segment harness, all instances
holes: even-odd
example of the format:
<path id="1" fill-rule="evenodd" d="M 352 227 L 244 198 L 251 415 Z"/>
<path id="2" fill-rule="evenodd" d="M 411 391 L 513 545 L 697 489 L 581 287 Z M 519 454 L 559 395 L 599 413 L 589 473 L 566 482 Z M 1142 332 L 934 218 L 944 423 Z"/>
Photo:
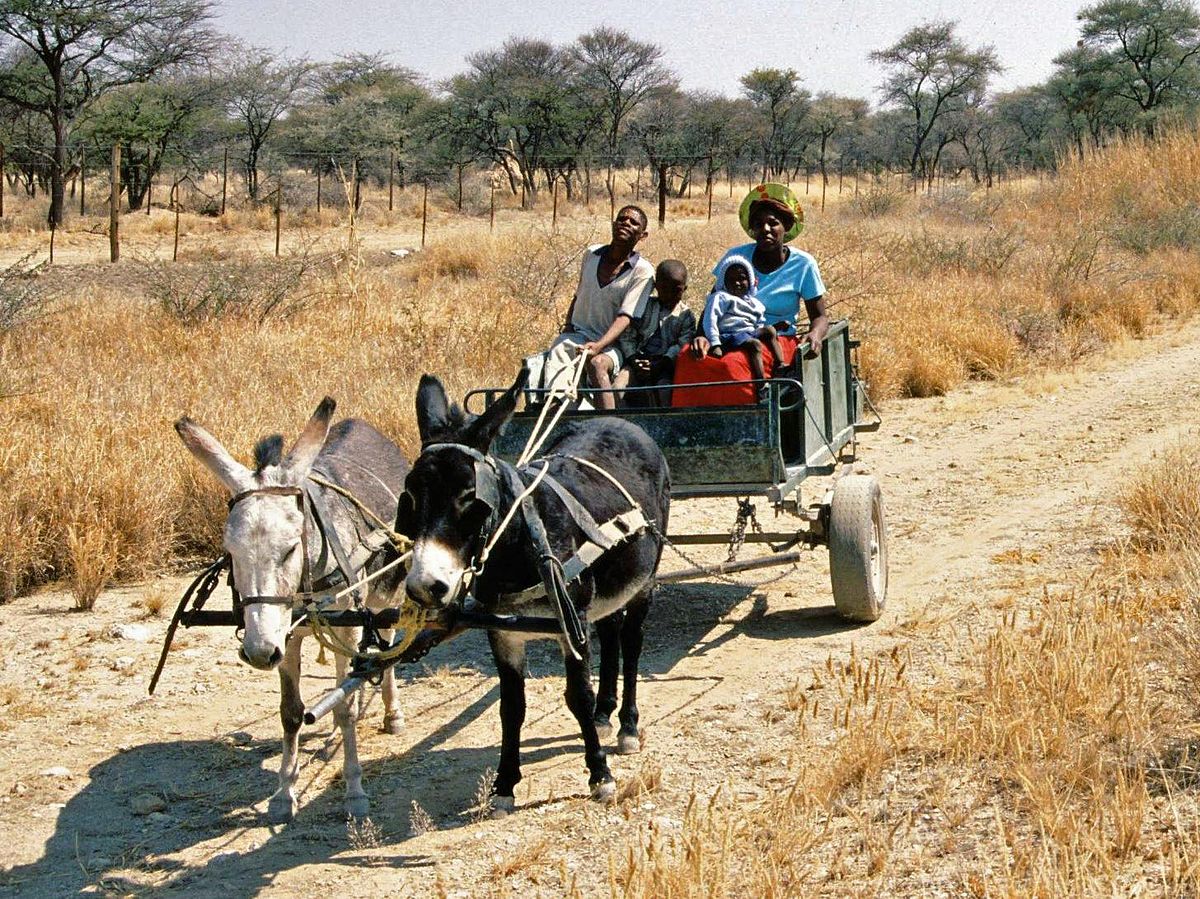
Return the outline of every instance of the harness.
<path id="1" fill-rule="evenodd" d="M 603 554 L 651 527 L 642 508 L 614 475 L 590 460 L 567 454 L 551 454 L 519 467 L 465 445 L 454 443 L 439 443 L 426 446 L 424 451 L 450 448 L 464 453 L 474 460 L 476 499 L 488 506 L 489 514 L 476 538 L 478 548 L 460 583 L 459 596 L 468 594 L 477 578 L 483 573 L 492 550 L 518 513 L 537 553 L 541 581 L 519 591 L 499 595 L 500 601 L 520 604 L 543 598 L 550 599 L 568 649 L 576 659 L 581 659 L 587 640 L 586 629 L 568 593 L 568 586 L 580 580 Z M 630 505 L 629 509 L 599 524 L 592 515 L 562 483 L 549 474 L 550 461 L 555 458 L 566 459 L 596 472 L 613 484 Z M 541 483 L 553 492 L 585 538 L 566 559 L 559 559 L 550 544 L 545 525 L 534 504 L 533 495 Z M 506 513 L 500 513 L 501 483 L 516 497 Z M 534 475 L 529 484 L 523 483 L 521 473 Z"/>

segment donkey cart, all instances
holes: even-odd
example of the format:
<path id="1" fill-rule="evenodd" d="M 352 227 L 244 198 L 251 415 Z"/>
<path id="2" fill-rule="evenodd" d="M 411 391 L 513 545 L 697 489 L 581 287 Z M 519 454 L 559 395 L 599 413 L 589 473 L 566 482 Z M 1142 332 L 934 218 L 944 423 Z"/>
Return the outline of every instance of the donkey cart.
<path id="1" fill-rule="evenodd" d="M 641 426 L 663 450 L 670 466 L 672 499 L 740 497 L 733 533 L 672 533 L 667 536 L 671 545 L 729 545 L 728 561 L 715 565 L 701 565 L 657 574 L 658 583 L 671 583 L 797 563 L 805 555 L 794 547 L 828 547 L 833 597 L 837 614 L 851 621 L 872 622 L 880 616 L 887 596 L 887 537 L 880 489 L 875 477 L 852 473 L 857 433 L 877 430 L 881 421 L 856 373 L 855 352 L 859 344 L 850 337 L 847 319 L 833 325 L 818 357 L 802 360 L 797 378 L 769 380 L 767 401 L 749 405 L 687 406 L 686 392 L 723 385 L 707 383 L 674 386 L 680 405 L 672 408 L 625 408 L 616 412 L 576 411 L 563 414 L 561 424 L 606 415 L 618 415 Z M 497 455 L 511 461 L 520 456 L 538 422 L 547 390 L 526 390 L 526 409 L 518 411 L 492 448 Z M 795 529 L 766 531 L 758 524 L 751 496 L 763 498 L 781 521 L 793 520 Z M 808 477 L 837 475 L 813 503 L 803 503 L 800 486 Z M 468 413 L 490 405 L 504 392 L 497 388 L 471 391 L 465 399 Z M 769 544 L 773 552 L 757 558 L 737 560 L 742 543 Z M 804 357 L 809 345 L 801 343 L 796 357 Z M 628 394 L 656 388 L 627 388 Z"/>

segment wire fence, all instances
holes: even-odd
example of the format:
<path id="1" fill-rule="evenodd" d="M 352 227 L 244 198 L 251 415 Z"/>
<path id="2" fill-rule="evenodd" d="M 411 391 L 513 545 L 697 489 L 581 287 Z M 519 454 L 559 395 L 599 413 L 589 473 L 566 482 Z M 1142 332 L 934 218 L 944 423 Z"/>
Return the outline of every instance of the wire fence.
<path id="1" fill-rule="evenodd" d="M 222 218 L 235 210 L 269 214 L 273 220 L 275 256 L 280 254 L 287 218 L 304 217 L 329 225 L 339 220 L 362 224 L 368 212 L 393 226 L 399 218 L 420 219 L 421 245 L 429 238 L 431 192 L 437 209 L 450 215 L 487 219 L 494 230 L 498 208 L 551 211 L 551 227 L 557 227 L 560 209 L 606 201 L 612 216 L 622 202 L 656 206 L 658 224 L 665 227 L 673 202 L 690 200 L 687 210 L 694 218 L 697 197 L 707 205 L 701 213 L 711 219 L 714 199 L 722 192 L 729 199 L 765 180 L 783 180 L 823 210 L 830 193 L 874 191 L 942 191 L 965 180 L 988 189 L 1013 175 L 1007 168 L 988 169 L 983 176 L 965 166 L 943 166 L 928 177 L 875 164 L 840 158 L 822 163 L 809 158 L 781 156 L 766 162 L 749 156 L 719 161 L 709 154 L 674 154 L 666 161 L 567 157 L 540 157 L 537 170 L 527 171 L 508 157 L 499 162 L 462 161 L 436 171 L 416 165 L 396 151 L 366 153 L 347 148 L 249 153 L 244 146 L 175 147 L 126 144 L 67 148 L 62 174 L 62 201 L 57 222 L 51 214 L 54 189 L 54 147 L 32 145 L 0 146 L 0 224 L 12 222 L 14 207 L 19 207 L 23 225 L 47 229 L 52 263 L 56 228 L 72 219 L 107 219 L 111 262 L 120 259 L 122 217 L 154 214 L 155 209 L 175 215 L 172 258 L 178 259 L 183 215 Z M 420 204 L 414 202 L 414 188 L 419 189 Z"/>

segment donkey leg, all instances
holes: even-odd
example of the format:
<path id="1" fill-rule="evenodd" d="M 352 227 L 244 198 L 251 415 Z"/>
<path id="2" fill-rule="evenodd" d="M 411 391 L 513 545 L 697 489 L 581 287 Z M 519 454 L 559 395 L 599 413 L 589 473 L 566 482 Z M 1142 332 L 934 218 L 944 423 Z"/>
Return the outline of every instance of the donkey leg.
<path id="1" fill-rule="evenodd" d="M 343 742 L 343 777 L 345 784 L 345 810 L 347 815 L 356 819 L 366 818 L 369 813 L 369 799 L 362 786 L 362 768 L 358 757 L 356 728 L 358 713 L 358 706 L 353 696 L 334 707 L 334 718 L 340 730 Z M 346 676 L 350 661 L 340 654 L 335 654 L 336 679 L 340 683 Z"/>
<path id="2" fill-rule="evenodd" d="M 653 591 L 653 586 L 648 586 L 636 596 L 626 608 L 620 635 L 621 648 L 623 657 L 623 687 L 621 708 L 618 716 L 620 723 L 616 751 L 620 754 L 633 754 L 639 752 L 641 747 L 638 726 L 639 715 L 636 700 L 638 671 L 644 636 L 644 624 Z"/>
<path id="3" fill-rule="evenodd" d="M 389 666 L 383 673 L 381 688 L 384 712 L 383 732 L 392 735 L 399 735 L 403 730 L 405 721 L 403 712 L 397 700 L 394 667 Z M 387 643 L 391 643 L 394 633 L 391 629 L 380 630 L 380 635 Z"/>
<path id="4" fill-rule="evenodd" d="M 579 723 L 584 742 L 586 764 L 590 772 L 589 781 L 592 799 L 603 802 L 611 801 L 615 793 L 615 783 L 607 762 L 605 753 L 600 743 L 595 724 L 596 702 L 590 679 L 590 654 L 585 644 L 582 660 L 576 660 L 564 646 L 564 658 L 566 670 L 566 682 L 565 697 L 567 705 Z"/>
<path id="5" fill-rule="evenodd" d="M 282 753 L 278 790 L 272 796 L 268 805 L 268 821 L 273 824 L 287 823 L 294 817 L 296 806 L 294 787 L 297 779 L 299 762 L 298 735 L 303 720 L 304 706 L 299 689 L 301 662 L 300 652 L 302 637 L 300 633 L 294 633 L 288 640 L 279 670 L 281 694 L 280 701 L 280 715 L 283 728 Z"/>
<path id="6" fill-rule="evenodd" d="M 493 817 L 503 817 L 515 808 L 514 786 L 522 779 L 520 768 L 520 734 L 526 712 L 525 677 L 526 663 L 525 642 L 500 632 L 489 631 L 488 637 L 500 679 L 500 711 L 502 736 L 500 761 L 491 792 L 490 801 Z"/>
<path id="7" fill-rule="evenodd" d="M 611 714 L 617 709 L 617 686 L 620 657 L 620 640 L 621 623 L 624 617 L 623 611 L 618 611 L 595 623 L 600 651 L 599 682 L 594 719 L 598 737 L 603 740 L 611 736 L 612 728 L 610 720 Z"/>

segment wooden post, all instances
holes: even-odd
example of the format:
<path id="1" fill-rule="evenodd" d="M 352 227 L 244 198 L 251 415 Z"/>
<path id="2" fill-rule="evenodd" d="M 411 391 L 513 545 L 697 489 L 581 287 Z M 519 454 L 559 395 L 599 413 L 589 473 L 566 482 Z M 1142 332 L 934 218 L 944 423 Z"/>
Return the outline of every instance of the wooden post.
<path id="1" fill-rule="evenodd" d="M 853 173 L 852 175 L 854 180 L 854 195 L 856 199 L 859 195 L 859 184 L 860 172 L 857 161 L 854 166 Z"/>
<path id="2" fill-rule="evenodd" d="M 282 190 L 282 182 L 277 188 L 276 192 L 274 213 L 275 217 L 275 256 L 279 257 L 280 253 L 281 235 Z"/>
<path id="3" fill-rule="evenodd" d="M 666 218 L 667 184 L 667 164 L 659 164 L 659 171 L 658 198 L 658 221 L 660 228 L 664 227 Z"/>
<path id="4" fill-rule="evenodd" d="M 55 223 L 51 220 L 50 225 L 49 263 L 53 265 L 54 258 L 56 227 Z"/>
<path id="5" fill-rule="evenodd" d="M 713 193 L 714 186 L 711 168 L 710 167 L 707 177 L 706 191 L 707 195 L 707 220 L 711 221 L 712 217 Z"/>
<path id="6" fill-rule="evenodd" d="M 151 213 L 152 194 L 153 182 L 150 167 L 150 149 L 148 146 L 146 163 L 147 169 L 147 185 L 145 202 L 146 208 L 146 215 L 150 217 Z"/>
<path id="7" fill-rule="evenodd" d="M 316 205 L 316 210 L 319 216 L 322 208 L 322 160 L 319 160 L 317 166 L 317 182 Z"/>
<path id="8" fill-rule="evenodd" d="M 390 151 L 389 162 L 388 191 L 388 212 L 394 212 L 394 174 L 396 165 L 395 160 L 395 152 L 394 149 Z"/>
<path id="9" fill-rule="evenodd" d="M 526 186 L 525 184 L 524 175 L 522 175 L 521 188 L 521 208 L 523 211 L 526 207 Z"/>
<path id="10" fill-rule="evenodd" d="M 824 164 L 822 164 L 821 177 L 821 210 L 825 211 L 827 185 L 828 179 Z"/>
<path id="11" fill-rule="evenodd" d="M 119 201 L 121 186 L 120 172 L 121 158 L 121 149 L 119 143 L 115 143 L 112 150 L 111 171 L 110 182 L 111 186 L 110 199 L 110 262 L 115 263 L 119 261 L 120 250 L 119 241 Z"/>
<path id="12" fill-rule="evenodd" d="M 5 178 L 4 172 L 5 160 L 5 149 L 3 144 L 0 144 L 0 218 L 4 217 L 4 200 Z"/>
<path id="13" fill-rule="evenodd" d="M 558 181 L 556 178 L 553 183 L 552 196 L 552 233 L 556 232 L 557 226 L 558 196 Z"/>
<path id="14" fill-rule="evenodd" d="M 494 231 L 495 225 L 495 197 L 496 193 L 495 176 L 493 175 L 491 180 L 490 191 L 490 219 L 489 224 L 490 230 Z"/>
<path id="15" fill-rule="evenodd" d="M 457 210 L 461 212 L 463 205 L 463 195 L 464 191 L 463 186 L 463 181 L 464 165 L 460 163 L 457 167 L 458 185 L 457 202 L 456 204 Z"/>
<path id="16" fill-rule="evenodd" d="M 222 181 L 220 215 L 224 216 L 226 209 L 227 189 L 228 167 L 228 148 L 226 147 L 223 152 Z"/>
<path id="17" fill-rule="evenodd" d="M 421 247 L 423 249 L 426 243 L 427 221 L 427 208 L 428 184 L 426 180 L 423 184 L 422 216 Z"/>
<path id="18" fill-rule="evenodd" d="M 810 191 L 810 187 L 811 167 L 806 165 L 805 170 L 805 194 L 808 195 Z"/>
<path id="19" fill-rule="evenodd" d="M 80 197 L 79 214 L 81 218 L 85 215 L 86 175 L 86 152 L 81 150 L 80 169 Z M 2 202 L 0 202 L 0 215 L 2 215 Z M 0 150 L 0 160 L 2 160 L 2 150 Z M 2 179 L 2 173 L 0 173 L 0 179 Z M 2 192 L 2 187 L 0 187 L 0 192 Z"/>
<path id="20" fill-rule="evenodd" d="M 640 194 L 640 185 L 641 181 L 642 167 L 638 165 L 635 183 L 635 202 L 640 202 L 641 199 Z"/>
<path id="21" fill-rule="evenodd" d="M 179 181 L 172 186 L 171 197 L 171 202 L 174 212 L 174 240 L 172 261 L 177 261 L 179 244 L 180 226 Z"/>

